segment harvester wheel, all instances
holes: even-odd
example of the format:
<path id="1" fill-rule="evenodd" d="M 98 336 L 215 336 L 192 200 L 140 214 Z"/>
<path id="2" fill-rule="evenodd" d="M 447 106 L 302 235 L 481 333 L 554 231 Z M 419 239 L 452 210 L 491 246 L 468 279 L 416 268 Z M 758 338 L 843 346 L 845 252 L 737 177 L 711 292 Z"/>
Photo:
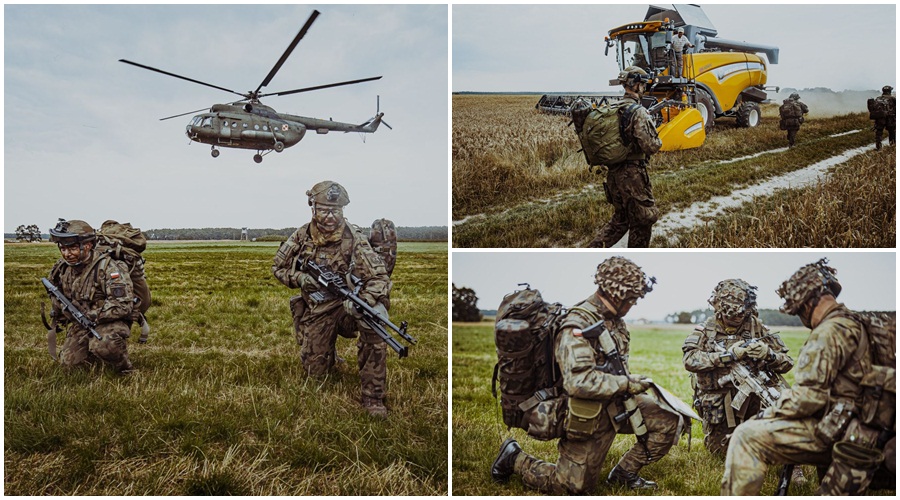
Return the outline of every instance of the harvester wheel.
<path id="1" fill-rule="evenodd" d="M 715 124 L 715 106 L 711 96 L 704 89 L 697 89 L 696 94 L 697 105 L 703 119 L 706 132 L 709 133 L 713 128 Z"/>
<path id="2" fill-rule="evenodd" d="M 759 105 L 755 102 L 746 102 L 741 105 L 736 118 L 737 125 L 740 127 L 749 128 L 755 127 L 760 123 L 761 114 Z"/>

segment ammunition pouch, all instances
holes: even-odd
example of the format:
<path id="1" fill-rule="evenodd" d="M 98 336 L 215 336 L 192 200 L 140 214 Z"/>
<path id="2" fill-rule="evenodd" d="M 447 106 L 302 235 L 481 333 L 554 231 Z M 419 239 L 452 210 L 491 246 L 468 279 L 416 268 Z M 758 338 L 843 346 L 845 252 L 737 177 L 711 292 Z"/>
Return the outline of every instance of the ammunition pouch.
<path id="1" fill-rule="evenodd" d="M 840 441 L 834 444 L 832 452 L 832 462 L 817 491 L 816 495 L 853 495 L 863 493 L 869 485 L 878 467 L 884 460 L 884 455 L 881 451 L 863 446 L 852 441 Z"/>
<path id="2" fill-rule="evenodd" d="M 855 403 L 849 400 L 839 400 L 823 417 L 816 425 L 815 432 L 816 436 L 826 444 L 830 444 L 842 438 L 856 411 L 856 407 Z"/>
<path id="3" fill-rule="evenodd" d="M 556 388 L 542 389 L 528 399 L 518 405 L 522 415 L 520 427 L 526 430 L 529 436 L 539 440 L 546 440 L 557 439 L 565 435 L 565 423 L 568 397 Z"/>
<path id="4" fill-rule="evenodd" d="M 864 424 L 883 430 L 892 430 L 894 425 L 896 406 L 895 368 L 873 364 L 872 370 L 864 376 L 861 382 L 862 394 L 862 400 L 859 417 Z"/>
<path id="5" fill-rule="evenodd" d="M 704 393 L 698 397 L 699 404 L 698 411 L 701 414 L 705 424 L 719 424 L 725 421 L 725 393 Z"/>
<path id="6" fill-rule="evenodd" d="M 568 402 L 569 410 L 566 417 L 565 422 L 566 437 L 571 440 L 586 440 L 592 436 L 599 426 L 603 407 L 603 403 L 601 401 L 576 398 L 569 398 Z"/>

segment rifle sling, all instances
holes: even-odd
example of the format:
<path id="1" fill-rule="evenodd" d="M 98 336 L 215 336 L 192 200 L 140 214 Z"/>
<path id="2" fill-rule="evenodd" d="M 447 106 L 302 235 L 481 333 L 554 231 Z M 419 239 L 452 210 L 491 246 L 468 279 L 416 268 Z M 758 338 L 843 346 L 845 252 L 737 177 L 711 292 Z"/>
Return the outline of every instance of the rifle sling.
<path id="1" fill-rule="evenodd" d="M 732 392 L 728 390 L 725 394 L 725 409 L 726 421 L 729 428 L 733 428 L 737 425 L 734 412 L 732 406 Z"/>

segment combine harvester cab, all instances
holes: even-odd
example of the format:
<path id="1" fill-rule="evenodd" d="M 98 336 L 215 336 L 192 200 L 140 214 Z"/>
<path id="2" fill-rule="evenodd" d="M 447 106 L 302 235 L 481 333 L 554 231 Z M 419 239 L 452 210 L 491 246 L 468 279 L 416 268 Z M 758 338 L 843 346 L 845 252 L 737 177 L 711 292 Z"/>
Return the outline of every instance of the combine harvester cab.
<path id="1" fill-rule="evenodd" d="M 699 5 L 650 5 L 644 21 L 624 25 L 611 29 L 605 39 L 607 56 L 610 48 L 614 48 L 620 71 L 630 66 L 638 66 L 650 73 L 652 80 L 642 103 L 655 121 L 665 151 L 695 148 L 701 146 L 717 118 L 734 117 L 740 127 L 756 127 L 761 119 L 759 104 L 767 99 L 767 63 L 777 64 L 779 51 L 777 47 L 717 38 L 718 33 Z M 683 75 L 671 75 L 673 57 L 672 40 L 679 28 L 684 28 L 684 34 L 695 47 L 686 51 L 683 57 Z M 536 107 L 545 112 L 566 113 L 575 96 L 544 95 Z M 593 101 L 598 106 L 622 97 L 596 94 Z M 611 86 L 620 86 L 618 78 L 609 81 Z M 766 54 L 768 62 L 759 53 Z M 602 104 L 596 96 L 602 96 Z"/>

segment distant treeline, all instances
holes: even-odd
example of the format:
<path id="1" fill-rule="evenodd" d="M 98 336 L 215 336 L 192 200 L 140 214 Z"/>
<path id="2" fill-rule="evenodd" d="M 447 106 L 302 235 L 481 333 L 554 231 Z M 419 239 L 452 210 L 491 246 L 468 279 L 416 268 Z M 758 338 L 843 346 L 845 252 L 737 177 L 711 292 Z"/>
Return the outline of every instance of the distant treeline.
<path id="1" fill-rule="evenodd" d="M 151 240 L 240 240 L 242 230 L 238 228 L 198 228 L 176 229 L 163 228 L 144 230 L 144 234 Z M 403 227 L 397 227 L 397 233 L 399 241 L 448 241 L 448 226 L 437 226 Z M 289 228 L 277 229 L 267 228 L 257 229 L 249 228 L 248 233 L 249 240 L 283 241 L 293 233 L 297 228 Z M 363 233 L 368 234 L 369 227 L 362 227 Z"/>

